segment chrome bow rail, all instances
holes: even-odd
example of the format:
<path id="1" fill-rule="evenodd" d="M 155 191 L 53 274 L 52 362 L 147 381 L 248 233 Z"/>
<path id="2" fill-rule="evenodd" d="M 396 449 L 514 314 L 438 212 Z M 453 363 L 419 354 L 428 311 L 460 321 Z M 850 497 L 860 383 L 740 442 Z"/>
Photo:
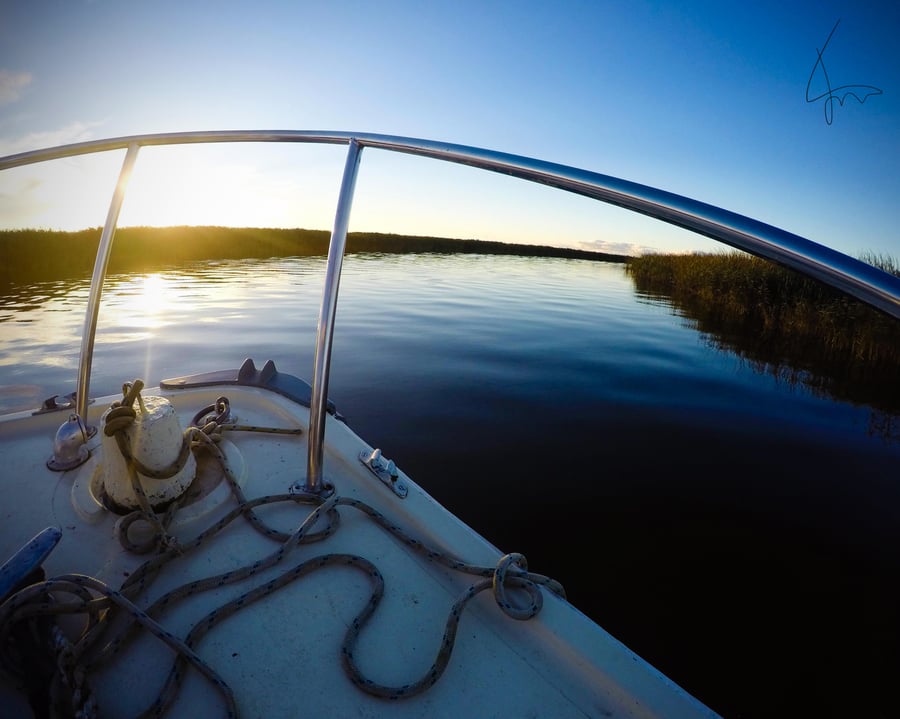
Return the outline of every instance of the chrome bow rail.
<path id="1" fill-rule="evenodd" d="M 302 131 L 206 131 L 138 135 L 78 143 L 0 157 L 0 170 L 45 161 L 112 150 L 127 150 L 104 226 L 95 263 L 83 334 L 76 393 L 76 413 L 86 418 L 95 330 L 102 287 L 121 203 L 140 147 L 150 146 L 207 143 L 266 142 L 346 144 L 349 148 L 330 242 L 324 289 L 320 310 L 313 377 L 307 474 L 303 492 L 323 493 L 322 465 L 327 392 L 334 322 L 340 276 L 353 193 L 362 149 L 369 147 L 405 153 L 472 166 L 555 187 L 648 215 L 802 272 L 900 319 L 900 279 L 868 264 L 781 229 L 705 203 L 648 186 L 578 168 L 485 149 L 421 139 L 367 133 Z"/>

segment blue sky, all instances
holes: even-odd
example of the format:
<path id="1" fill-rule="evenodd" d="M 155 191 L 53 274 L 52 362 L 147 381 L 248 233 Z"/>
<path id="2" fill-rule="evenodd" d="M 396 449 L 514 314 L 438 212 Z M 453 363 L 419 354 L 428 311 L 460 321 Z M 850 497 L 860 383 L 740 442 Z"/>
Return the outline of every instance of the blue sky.
<path id="1" fill-rule="evenodd" d="M 73 141 L 149 132 L 225 129 L 336 129 L 422 137 L 484 147 L 569 164 L 670 190 L 755 217 L 853 255 L 869 251 L 900 257 L 900 3 L 678 2 L 268 2 L 131 2 L 35 0 L 0 9 L 0 155 Z M 714 249 L 720 245 L 637 215 L 505 177 L 367 150 L 363 158 L 350 229 L 418 233 L 588 247 L 618 251 Z M 278 147 L 143 149 L 119 224 L 225 224 L 330 228 L 345 151 L 337 147 Z M 102 225 L 121 157 L 106 156 L 17 169 L 0 174 L 0 225 L 76 228 Z M 860 103 L 850 96 L 826 118 L 825 101 L 806 102 L 807 84 L 821 49 L 837 21 L 841 20 L 822 56 L 832 87 L 869 84 L 883 91 Z M 821 67 L 809 87 L 813 97 L 827 91 Z"/>

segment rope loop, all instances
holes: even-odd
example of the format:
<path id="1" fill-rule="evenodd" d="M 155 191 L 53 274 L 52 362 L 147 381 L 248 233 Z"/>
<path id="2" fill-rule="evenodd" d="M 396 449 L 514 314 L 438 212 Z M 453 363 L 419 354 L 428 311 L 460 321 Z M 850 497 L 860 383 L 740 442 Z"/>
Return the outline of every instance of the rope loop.
<path id="1" fill-rule="evenodd" d="M 208 405 L 196 413 L 192 419 L 190 425 L 194 427 L 200 427 L 208 434 L 207 428 L 211 422 L 217 426 L 231 423 L 230 404 L 228 398 L 224 396 L 219 396 L 213 404 Z"/>
<path id="2" fill-rule="evenodd" d="M 143 510 L 136 510 L 119 518 L 114 526 L 114 533 L 124 549 L 130 553 L 138 555 L 147 554 L 156 550 L 164 551 L 171 550 L 176 553 L 181 553 L 181 546 L 177 539 L 166 531 L 166 520 L 161 520 L 155 515 L 151 518 Z M 146 528 L 138 531 L 138 537 L 134 537 L 130 532 L 132 525 L 138 522 L 142 523 Z"/>
<path id="3" fill-rule="evenodd" d="M 543 605 L 543 596 L 538 586 L 528 578 L 526 558 L 521 553 L 511 553 L 505 555 L 498 560 L 492 579 L 492 589 L 495 601 L 500 609 L 508 616 L 514 619 L 524 621 L 532 618 L 539 613 Z M 531 601 L 526 604 L 513 598 L 508 591 L 509 588 L 523 590 Z"/>
<path id="4" fill-rule="evenodd" d="M 73 715 L 86 718 L 96 716 L 97 704 L 87 679 L 90 673 L 112 659 L 140 627 L 174 649 L 176 656 L 157 698 L 142 716 L 162 716 L 175 699 L 189 664 L 221 691 L 228 717 L 235 717 L 237 710 L 232 691 L 220 676 L 195 653 L 194 646 L 211 628 L 236 612 L 292 582 L 327 566 L 346 566 L 361 572 L 371 582 L 371 597 L 349 625 L 341 649 L 341 662 L 351 681 L 362 691 L 391 701 L 413 697 L 432 687 L 447 670 L 465 606 L 481 592 L 490 589 L 500 610 L 514 620 L 531 620 L 543 607 L 543 588 L 565 599 L 563 586 L 546 576 L 529 572 L 526 558 L 520 553 L 505 554 L 492 567 L 469 564 L 412 536 L 377 509 L 353 497 L 334 495 L 326 499 L 287 494 L 247 499 L 218 442 L 223 430 L 300 434 L 300 430 L 237 425 L 231 417 L 227 398 L 221 397 L 197 414 L 183 436 L 184 448 L 209 452 L 221 467 L 236 504 L 230 512 L 195 537 L 182 543 L 167 530 L 186 494 L 173 501 L 164 512 L 157 513 L 150 505 L 138 473 L 150 476 L 130 454 L 125 431 L 135 419 L 134 401 L 143 408 L 140 392 L 141 380 L 123 385 L 123 400 L 109 411 L 105 433 L 115 437 L 128 465 L 129 478 L 141 508 L 117 520 L 115 531 L 124 549 L 137 554 L 153 554 L 116 590 L 94 578 L 81 575 L 63 575 L 20 590 L 0 605 L 0 665 L 7 670 L 22 663 L 7 650 L 12 626 L 43 614 L 87 614 L 81 635 L 71 642 L 57 629 L 53 636 L 51 677 L 49 690 L 51 706 L 71 706 Z M 341 505 L 363 513 L 408 548 L 441 565 L 480 578 L 458 596 L 447 615 L 444 634 L 433 663 L 418 679 L 396 686 L 384 685 L 365 675 L 353 656 L 364 628 L 384 596 L 384 580 L 376 566 L 359 555 L 325 554 L 303 559 L 273 579 L 261 579 L 239 596 L 219 606 L 195 624 L 182 640 L 159 625 L 158 616 L 181 599 L 246 580 L 283 563 L 297 546 L 326 539 L 338 529 Z M 277 545 L 270 554 L 242 567 L 176 586 L 142 609 L 135 603 L 170 561 L 197 548 L 240 517 Z M 314 506 L 292 532 L 282 532 L 266 524 L 253 509 L 282 502 Z M 67 600 L 47 598 L 53 593 L 72 597 Z M 134 534 L 145 537 L 129 537 L 129 529 L 138 522 Z"/>
<path id="5" fill-rule="evenodd" d="M 141 391 L 144 387 L 144 382 L 140 379 L 135 379 L 134 382 L 125 382 L 122 387 L 123 395 L 122 406 L 131 407 L 135 400 L 138 399 Z"/>
<path id="6" fill-rule="evenodd" d="M 112 437 L 118 433 L 127 430 L 133 423 L 136 418 L 136 412 L 132 407 L 120 405 L 112 408 L 106 416 L 104 428 L 104 435 Z"/>

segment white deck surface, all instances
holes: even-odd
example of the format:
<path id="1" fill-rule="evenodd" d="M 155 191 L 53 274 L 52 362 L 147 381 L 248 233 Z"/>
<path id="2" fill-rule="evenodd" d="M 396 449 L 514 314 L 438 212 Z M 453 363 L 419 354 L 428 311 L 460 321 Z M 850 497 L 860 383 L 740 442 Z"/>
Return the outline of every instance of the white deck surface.
<path id="1" fill-rule="evenodd" d="M 341 667 L 340 648 L 347 626 L 369 598 L 370 584 L 364 575 L 349 568 L 328 567 L 302 578 L 224 621 L 201 640 L 195 651 L 230 684 L 243 717 L 620 717 L 701 717 L 716 716 L 567 603 L 545 591 L 544 611 L 531 621 L 515 621 L 500 613 L 489 591 L 480 593 L 465 610 L 448 668 L 436 685 L 417 697 L 394 701 L 371 697 L 353 686 Z M 415 554 L 354 508 L 340 507 L 341 527 L 329 540 L 297 547 L 276 567 L 243 582 L 190 597 L 159 616 L 159 622 L 178 636 L 213 608 L 308 558 L 332 552 L 359 554 L 374 563 L 385 577 L 386 596 L 359 639 L 355 656 L 364 673 L 379 683 L 402 684 L 418 679 L 433 663 L 452 602 L 479 578 L 443 567 Z M 46 526 L 60 527 L 63 537 L 44 565 L 49 577 L 72 572 L 94 576 L 115 588 L 148 557 L 126 553 L 114 537 L 116 515 L 102 509 L 85 515 L 85 489 L 99 461 L 99 437 L 92 438 L 93 457 L 86 465 L 62 474 L 45 468 L 56 429 L 68 414 L 59 412 L 33 417 L 24 413 L 0 420 L 0 563 Z M 441 507 L 412 481 L 407 499 L 396 497 L 356 460 L 367 445 L 346 426 L 329 416 L 326 431 L 325 475 L 341 496 L 351 496 L 370 504 L 420 540 L 469 563 L 493 566 L 502 553 Z M 104 717 L 135 716 L 155 699 L 174 657 L 173 651 L 144 631 L 107 667 L 89 679 Z M 170 564 L 137 603 L 144 607 L 169 588 L 248 564 L 269 554 L 278 546 L 238 519 L 208 544 Z M 306 438 L 234 432 L 227 436 L 246 467 L 244 490 L 249 498 L 282 493 L 305 473 Z M 283 427 L 308 425 L 308 409 L 263 389 L 228 386 L 167 392 L 147 388 L 143 394 L 170 397 L 185 427 L 194 413 L 224 393 L 240 423 Z M 218 692 L 195 669 L 189 669 L 180 694 L 168 717 L 224 716 L 224 704 Z M 236 505 L 230 497 L 200 516 L 176 522 L 171 531 L 182 540 L 190 539 Z M 305 506 L 281 505 L 260 512 L 268 522 L 287 532 L 295 529 L 311 509 Z M 0 680 L 0 705 L 15 715 L 30 716 L 7 680 Z M 93 403 L 89 420 L 94 425 L 114 397 Z"/>

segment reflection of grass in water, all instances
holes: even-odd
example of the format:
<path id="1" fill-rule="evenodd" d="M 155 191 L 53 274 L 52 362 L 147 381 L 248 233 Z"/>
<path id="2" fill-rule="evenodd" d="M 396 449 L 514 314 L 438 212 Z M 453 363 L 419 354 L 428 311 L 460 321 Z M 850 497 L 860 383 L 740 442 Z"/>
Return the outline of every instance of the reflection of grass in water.
<path id="1" fill-rule="evenodd" d="M 758 371 L 767 373 L 792 384 L 803 383 L 815 393 L 870 406 L 887 415 L 872 418 L 876 433 L 900 436 L 900 392 L 896 380 L 900 366 L 900 322 L 830 287 L 768 261 L 737 252 L 721 254 L 649 255 L 631 260 L 626 267 L 639 292 L 668 299 L 685 316 L 695 321 L 698 329 L 707 334 L 716 346 L 736 352 Z M 899 276 L 898 263 L 888 256 L 869 254 L 860 259 Z"/>

